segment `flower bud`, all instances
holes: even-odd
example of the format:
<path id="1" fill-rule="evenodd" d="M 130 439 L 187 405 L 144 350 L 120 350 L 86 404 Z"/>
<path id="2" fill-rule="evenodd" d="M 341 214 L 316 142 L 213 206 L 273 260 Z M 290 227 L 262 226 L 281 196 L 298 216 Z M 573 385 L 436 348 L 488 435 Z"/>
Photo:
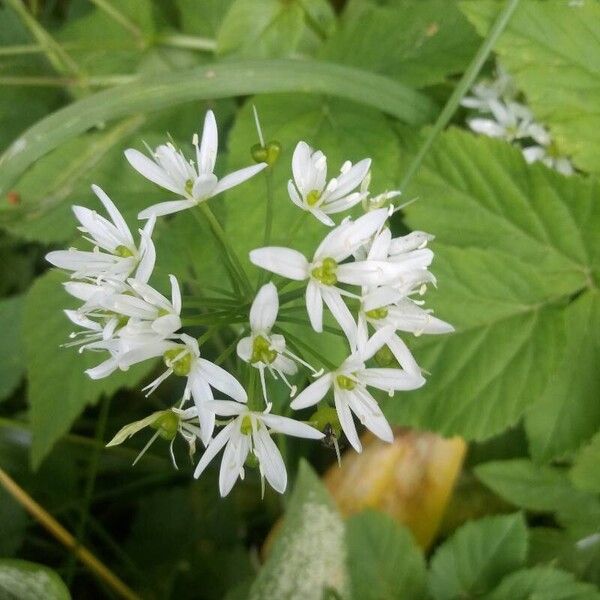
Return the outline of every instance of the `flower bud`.
<path id="1" fill-rule="evenodd" d="M 277 161 L 281 151 L 281 146 L 279 142 L 275 141 L 270 141 L 264 146 L 258 143 L 252 146 L 251 151 L 251 155 L 255 162 L 259 163 L 264 162 L 271 166 Z"/>
<path id="2" fill-rule="evenodd" d="M 150 427 L 159 431 L 159 435 L 164 439 L 169 441 L 173 440 L 177 433 L 180 421 L 179 416 L 169 409 L 168 411 L 163 411 L 150 425 Z"/>

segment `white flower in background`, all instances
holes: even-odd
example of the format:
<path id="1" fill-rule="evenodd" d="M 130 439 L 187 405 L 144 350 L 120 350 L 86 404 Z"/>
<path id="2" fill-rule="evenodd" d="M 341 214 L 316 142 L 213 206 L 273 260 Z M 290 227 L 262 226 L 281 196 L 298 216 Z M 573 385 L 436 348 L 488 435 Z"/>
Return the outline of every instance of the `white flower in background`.
<path id="1" fill-rule="evenodd" d="M 74 205 L 73 210 L 77 219 L 81 223 L 80 230 L 89 237 L 84 238 L 94 244 L 94 251 L 82 251 L 74 248 L 64 251 L 54 251 L 46 254 L 46 260 L 55 266 L 74 272 L 71 277 L 80 279 L 89 278 L 110 278 L 124 280 L 134 273 L 137 280 L 147 282 L 154 268 L 155 250 L 151 237 L 155 221 L 151 218 L 140 233 L 140 245 L 136 246 L 131 233 L 123 217 L 109 197 L 97 186 L 93 184 L 92 189 L 104 206 L 110 217 L 110 221 L 90 209 Z"/>
<path id="2" fill-rule="evenodd" d="M 151 329 L 166 337 L 179 330 L 182 325 L 180 317 L 181 309 L 181 295 L 178 282 L 174 275 L 169 275 L 171 286 L 171 302 L 156 290 L 147 284 L 132 278 L 127 280 L 131 290 L 111 296 L 106 302 L 106 306 L 117 314 L 134 319 L 147 322 Z"/>
<path id="3" fill-rule="evenodd" d="M 238 342 L 237 353 L 240 358 L 259 370 L 264 399 L 267 404 L 267 394 L 265 378 L 265 369 L 267 369 L 276 380 L 279 375 L 290 390 L 293 397 L 297 388 L 288 382 L 286 375 L 294 375 L 298 371 L 295 361 L 305 366 L 315 373 L 314 368 L 286 348 L 286 342 L 283 335 L 271 333 L 277 317 L 279 305 L 277 290 L 273 283 L 267 283 L 261 287 L 252 304 L 249 317 L 251 332 L 250 336 L 245 337 Z"/>
<path id="4" fill-rule="evenodd" d="M 539 124 L 534 121 L 532 112 L 523 105 L 516 102 L 503 103 L 498 101 L 491 101 L 489 105 L 491 116 L 487 118 L 477 117 L 468 119 L 467 122 L 470 128 L 477 133 L 493 137 L 501 138 L 511 142 L 520 139 L 531 138 L 543 145 L 549 142 L 548 132 Z"/>
<path id="5" fill-rule="evenodd" d="M 555 145 L 551 143 L 544 146 L 540 145 L 531 146 L 524 148 L 522 152 L 527 163 L 541 162 L 548 167 L 564 175 L 571 175 L 575 172 L 571 162 L 567 157 L 559 155 L 554 146 Z"/>
<path id="6" fill-rule="evenodd" d="M 468 108 L 475 109 L 481 112 L 486 113 L 491 111 L 491 104 L 499 101 L 510 102 L 514 100 L 517 94 L 517 91 L 512 78 L 499 64 L 496 69 L 496 77 L 492 80 L 486 80 L 479 82 L 472 87 L 471 92 L 472 96 L 466 96 L 461 100 L 460 104 Z"/>
<path id="7" fill-rule="evenodd" d="M 371 387 L 388 392 L 412 390 L 419 388 L 426 382 L 420 374 L 393 368 L 368 368 L 365 364 L 387 341 L 393 333 L 393 328 L 389 327 L 378 331 L 363 345 L 345 360 L 339 368 L 320 377 L 301 392 L 291 403 L 291 407 L 296 410 L 315 405 L 322 400 L 331 388 L 333 388 L 334 402 L 341 426 L 347 439 L 357 452 L 361 452 L 362 448 L 352 415 L 353 412 L 363 425 L 383 441 L 393 442 L 393 433 L 378 404 L 366 387 Z"/>
<path id="8" fill-rule="evenodd" d="M 361 184 L 360 190 L 363 194 L 362 205 L 365 212 L 385 207 L 389 205 L 391 200 L 401 195 L 403 193 L 398 190 L 392 190 L 384 192 L 374 196 L 369 196 L 369 189 L 371 181 L 371 172 L 369 171 Z"/>
<path id="9" fill-rule="evenodd" d="M 118 367 L 125 369 L 135 364 L 151 358 L 162 356 L 167 368 L 161 375 L 144 388 L 148 395 L 155 391 L 160 384 L 173 374 L 188 378 L 183 396 L 184 402 L 192 398 L 196 407 L 201 427 L 201 438 L 204 444 L 208 444 L 214 429 L 214 414 L 207 409 L 207 402 L 213 400 L 212 387 L 239 402 L 247 402 L 247 393 L 235 377 L 219 366 L 201 357 L 197 340 L 186 334 L 179 334 L 180 342 L 172 340 L 165 340 L 159 337 L 151 338 L 142 343 L 140 338 L 125 339 L 125 343 L 129 343 L 133 346 L 124 352 L 118 352 Z"/>
<path id="10" fill-rule="evenodd" d="M 199 422 L 196 406 L 185 409 L 175 407 L 155 412 L 147 417 L 124 426 L 105 446 L 109 447 L 119 445 L 146 427 L 150 427 L 156 431 L 134 460 L 133 465 L 137 463 L 159 436 L 169 441 L 169 450 L 173 466 L 178 469 L 172 447 L 178 433 L 188 445 L 190 458 L 195 454 L 196 440 L 200 438 L 200 427 L 195 423 Z"/>
<path id="11" fill-rule="evenodd" d="M 214 173 L 218 147 L 218 133 L 214 113 L 209 110 L 206 115 L 200 144 L 196 134 L 192 140 L 196 150 L 196 165 L 186 159 L 182 152 L 170 143 L 158 146 L 155 150 L 151 159 L 135 149 L 127 149 L 124 154 L 132 167 L 145 177 L 154 183 L 184 198 L 180 200 L 163 202 L 152 206 L 140 212 L 138 218 L 143 219 L 175 213 L 195 206 L 245 181 L 266 167 L 266 162 L 244 168 L 229 174 L 219 180 Z"/>
<path id="12" fill-rule="evenodd" d="M 345 211 L 357 204 L 365 197 L 365 193 L 360 191 L 354 191 L 362 182 L 369 171 L 371 159 L 364 159 L 353 165 L 348 160 L 343 164 L 339 176 L 327 182 L 327 157 L 320 151 L 313 151 L 306 142 L 300 141 L 294 151 L 292 161 L 293 180 L 288 181 L 288 192 L 292 201 L 301 209 L 309 212 L 325 225 L 334 226 L 334 221 L 327 215 Z"/>
<path id="13" fill-rule="evenodd" d="M 389 213 L 389 209 L 380 209 L 368 213 L 354 221 L 347 219 L 329 233 L 320 244 L 310 262 L 299 251 L 282 247 L 265 247 L 250 251 L 250 259 L 253 264 L 287 278 L 299 281 L 309 280 L 306 291 L 306 306 L 313 329 L 318 332 L 323 331 L 323 301 L 327 306 L 346 335 L 352 348 L 356 342 L 356 324 L 348 308 L 342 299 L 342 295 L 357 297 L 353 294 L 336 286 L 337 282 L 358 286 L 386 284 L 393 280 L 401 269 L 389 261 L 359 261 L 342 263 L 371 238 L 383 225 Z"/>
<path id="14" fill-rule="evenodd" d="M 224 497 L 229 494 L 238 477 L 244 479 L 244 464 L 249 457 L 257 460 L 264 491 L 264 478 L 278 493 L 283 493 L 287 486 L 287 472 L 279 450 L 271 438 L 271 431 L 302 438 L 319 439 L 324 437 L 323 433 L 308 425 L 290 418 L 269 414 L 270 406 L 263 412 L 250 411 L 245 405 L 230 401 L 213 401 L 206 404 L 210 410 L 222 417 L 235 417 L 209 443 L 194 472 L 194 477 L 198 478 L 218 452 L 225 446 L 225 449 L 221 463 L 219 481 L 220 496 Z"/>

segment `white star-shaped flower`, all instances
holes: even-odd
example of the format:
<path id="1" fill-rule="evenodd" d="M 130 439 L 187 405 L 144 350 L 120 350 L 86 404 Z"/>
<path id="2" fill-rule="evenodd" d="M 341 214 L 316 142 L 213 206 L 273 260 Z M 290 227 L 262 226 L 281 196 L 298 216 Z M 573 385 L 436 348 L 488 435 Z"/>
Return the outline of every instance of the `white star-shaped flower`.
<path id="1" fill-rule="evenodd" d="M 219 180 L 214 173 L 218 147 L 218 133 L 214 113 L 209 110 L 206 115 L 200 144 L 196 134 L 192 140 L 196 150 L 196 164 L 186 159 L 182 152 L 169 143 L 159 146 L 155 149 L 152 160 L 136 149 L 126 149 L 125 155 L 131 166 L 150 181 L 180 196 L 185 199 L 159 203 L 140 212 L 138 218 L 143 219 L 170 214 L 194 207 L 204 201 L 245 181 L 266 167 L 266 162 L 244 168 L 229 174 Z"/>
<path id="2" fill-rule="evenodd" d="M 299 141 L 294 151 L 292 161 L 293 180 L 288 181 L 288 192 L 292 201 L 301 209 L 309 212 L 325 225 L 334 226 L 334 222 L 328 215 L 345 211 L 357 204 L 367 195 L 361 191 L 353 191 L 359 187 L 369 171 L 371 159 L 364 159 L 353 165 L 350 161 L 346 161 L 341 168 L 340 175 L 327 182 L 327 157 L 320 151 L 313 151 L 305 141 Z"/>
<path id="3" fill-rule="evenodd" d="M 95 246 L 93 251 L 82 251 L 74 248 L 64 251 L 54 251 L 46 254 L 46 260 L 55 266 L 74 272 L 71 277 L 80 279 L 91 278 L 107 278 L 124 280 L 134 273 L 137 280 L 147 282 L 154 268 L 155 250 L 151 237 L 153 231 L 155 220 L 151 218 L 140 233 L 140 245 L 136 246 L 129 228 L 118 209 L 102 189 L 93 184 L 92 189 L 104 206 L 109 215 L 110 220 L 85 207 L 74 206 L 73 211 L 81 225 L 79 228 Z"/>
<path id="4" fill-rule="evenodd" d="M 287 486 L 287 472 L 279 450 L 271 438 L 271 431 L 302 438 L 315 439 L 322 439 L 325 434 L 308 425 L 287 417 L 269 414 L 270 405 L 264 412 L 251 411 L 244 405 L 230 401 L 213 401 L 206 404 L 208 408 L 219 416 L 234 417 L 209 443 L 194 472 L 194 477 L 198 478 L 210 462 L 222 448 L 226 446 L 221 463 L 219 481 L 220 496 L 224 497 L 229 494 L 238 477 L 244 479 L 244 465 L 249 455 L 257 460 L 264 487 L 264 478 L 278 493 L 283 493 Z"/>

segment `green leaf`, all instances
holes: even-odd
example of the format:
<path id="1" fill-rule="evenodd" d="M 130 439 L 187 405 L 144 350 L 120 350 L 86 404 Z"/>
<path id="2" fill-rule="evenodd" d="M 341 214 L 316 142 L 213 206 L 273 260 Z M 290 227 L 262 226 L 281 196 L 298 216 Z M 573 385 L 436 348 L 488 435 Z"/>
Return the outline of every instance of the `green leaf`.
<path id="1" fill-rule="evenodd" d="M 456 326 L 455 334 L 437 337 L 425 336 L 413 345 L 417 359 L 431 374 L 427 385 L 420 390 L 386 401 L 387 414 L 396 422 L 475 439 L 485 439 L 516 423 L 528 407 L 542 396 L 564 346 L 563 307 L 577 294 L 595 288 L 600 247 L 596 232 L 600 224 L 600 189 L 597 182 L 578 177 L 566 178 L 540 165 L 527 165 L 518 150 L 503 142 L 452 130 L 438 139 L 406 196 L 420 199 L 406 209 L 408 226 L 435 234 L 433 273 L 437 276 L 439 289 L 429 296 L 439 316 Z M 560 398 L 562 404 L 572 401 L 569 394 Z"/>
<path id="2" fill-rule="evenodd" d="M 600 493 L 600 469 L 598 468 L 600 464 L 600 431 L 592 439 L 589 444 L 583 447 L 576 457 L 575 461 L 570 473 L 570 477 L 576 487 L 592 492 Z"/>
<path id="3" fill-rule="evenodd" d="M 100 123 L 142 111 L 152 111 L 194 100 L 221 98 L 258 93 L 303 91 L 344 97 L 381 110 L 409 123 L 418 124 L 427 121 L 434 112 L 433 104 L 424 96 L 400 84 L 374 74 L 342 66 L 310 61 L 273 60 L 265 61 L 227 62 L 145 79 L 94 94 L 53 113 L 32 127 L 16 140 L 0 158 L 0 195 L 5 193 L 19 176 L 38 159 L 62 143 Z"/>
<path id="4" fill-rule="evenodd" d="M 577 510 L 590 501 L 591 497 L 587 493 L 576 490 L 565 472 L 555 467 L 537 465 L 527 460 L 518 459 L 505 461 L 491 462 L 476 467 L 475 474 L 482 482 L 500 496 L 512 504 L 532 511 L 551 512 L 566 510 Z"/>
<path id="5" fill-rule="evenodd" d="M 500 584 L 489 596 L 489 600 L 530 600 L 534 598 L 539 598 L 545 600 L 600 600 L 600 593 L 594 585 L 577 581 L 572 574 L 549 567 L 536 567 L 536 568 L 520 570 L 505 577 Z"/>
<path id="6" fill-rule="evenodd" d="M 355 0 L 347 4 L 340 28 L 327 42 L 320 53 L 322 57 L 333 62 L 350 65 L 387 75 L 409 85 L 420 88 L 445 81 L 448 77 L 464 70 L 480 45 L 480 40 L 475 31 L 458 9 L 454 0 L 400 0 L 376 1 Z"/>
<path id="7" fill-rule="evenodd" d="M 521 2 L 496 48 L 502 63 L 515 78 L 519 88 L 523 90 L 537 119 L 548 125 L 561 152 L 571 155 L 575 165 L 581 169 L 600 174 L 600 141 L 596 132 L 600 129 L 600 44 L 600 4 L 596 2 L 573 3 L 560 0 L 551 0 L 544 2 Z M 501 6 L 494 2 L 463 2 L 462 9 L 484 36 Z"/>
<path id="8" fill-rule="evenodd" d="M 388 515 L 373 511 L 367 511 L 349 518 L 346 525 L 346 540 L 348 551 L 348 571 L 350 575 L 353 598 L 364 600 L 395 600 L 401 598 L 420 598 L 424 596 L 426 571 L 423 557 L 409 531 L 399 525 Z"/>
<path id="9" fill-rule="evenodd" d="M 542 398 L 532 406 L 527 415 L 525 423 L 532 456 L 539 461 L 546 461 L 577 449 L 600 428 L 600 407 L 598 400 L 600 393 L 600 381 L 597 375 L 597 367 L 600 361 L 600 295 L 597 290 L 583 294 L 565 309 L 566 340 L 564 350 L 566 358 L 560 363 L 552 377 Z"/>
<path id="10" fill-rule="evenodd" d="M 502 577 L 518 568 L 524 563 L 527 550 L 527 531 L 523 517 L 519 514 L 490 517 L 468 523 L 461 528 L 435 552 L 431 562 L 429 577 L 429 589 L 435 600 L 452 600 L 458 598 L 468 598 L 484 596 L 497 584 Z"/>
<path id="11" fill-rule="evenodd" d="M 5 557 L 13 555 L 21 546 L 25 537 L 27 528 L 29 524 L 29 518 L 23 507 L 11 496 L 4 489 L 0 488 L 0 527 L 2 531 L 2 536 L 0 536 L 0 555 Z M 7 457 L 3 454 L 3 467 L 8 462 Z"/>
<path id="12" fill-rule="evenodd" d="M 321 600 L 327 589 L 344 598 L 348 584 L 346 569 L 346 551 L 344 541 L 344 524 L 325 488 L 307 463 L 302 461 L 293 494 L 287 506 L 284 523 L 276 538 L 269 558 L 260 571 L 252 587 L 248 600 L 262 600 L 275 597 L 279 600 Z"/>
<path id="13" fill-rule="evenodd" d="M 210 38 L 216 37 L 224 17 L 234 0 L 174 0 L 180 12 L 180 20 L 182 31 L 185 33 L 206 36 Z"/>
<path id="14" fill-rule="evenodd" d="M 2 334 L 0 342 L 0 400 L 6 398 L 15 390 L 23 375 L 25 368 L 25 363 L 21 337 L 21 324 L 24 300 L 22 296 L 16 296 L 6 299 L 0 299 L 0 330 Z"/>
<path id="15" fill-rule="evenodd" d="M 0 559 L 0 596 L 7 600 L 38 600 L 42 598 L 46 600 L 69 600 L 71 597 L 67 588 L 59 576 L 52 570 L 44 566 L 27 561 L 10 559 Z"/>
<path id="16" fill-rule="evenodd" d="M 151 361 L 132 367 L 128 372 L 116 372 L 108 378 L 97 381 L 91 381 L 83 371 L 104 360 L 104 355 L 92 353 L 79 354 L 76 348 L 62 348 L 73 328 L 63 312 L 64 308 L 74 308 L 77 301 L 67 295 L 60 284 L 66 279 L 58 271 L 51 271 L 36 280 L 27 295 L 25 301 L 23 331 L 29 384 L 28 395 L 33 433 L 31 456 L 32 464 L 37 467 L 58 439 L 64 434 L 87 405 L 96 402 L 102 394 L 111 394 L 120 388 L 136 386 L 155 364 Z"/>

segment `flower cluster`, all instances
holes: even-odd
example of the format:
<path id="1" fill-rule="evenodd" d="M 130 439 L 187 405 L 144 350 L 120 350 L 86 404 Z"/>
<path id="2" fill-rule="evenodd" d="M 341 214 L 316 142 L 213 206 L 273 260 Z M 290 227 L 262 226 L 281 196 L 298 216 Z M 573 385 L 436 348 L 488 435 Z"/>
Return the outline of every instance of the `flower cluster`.
<path id="1" fill-rule="evenodd" d="M 573 172 L 573 166 L 568 158 L 560 154 L 547 129 L 541 124 L 535 121 L 534 115 L 528 107 L 518 100 L 519 95 L 512 78 L 498 65 L 496 78 L 491 81 L 482 81 L 473 86 L 471 96 L 464 97 L 460 104 L 476 112 L 476 116 L 468 117 L 467 122 L 472 130 L 487 136 L 500 138 L 512 143 L 517 143 L 522 150 L 525 159 L 529 164 L 538 161 L 563 174 L 570 176 Z"/>
<path id="2" fill-rule="evenodd" d="M 143 389 L 149 395 L 172 374 L 186 379 L 183 394 L 175 405 L 122 428 L 108 445 L 119 444 L 146 427 L 156 430 L 138 457 L 159 437 L 168 440 L 174 465 L 173 443 L 180 434 L 193 456 L 198 439 L 205 448 L 193 475 L 198 478 L 213 458 L 224 448 L 219 480 L 220 495 L 226 496 L 248 467 L 259 469 L 264 491 L 264 479 L 279 493 L 287 486 L 286 466 L 272 434 L 282 434 L 320 440 L 332 431 L 338 456 L 337 437 L 342 432 L 359 453 L 361 447 L 355 419 L 384 441 L 392 441 L 393 433 L 372 390 L 388 393 L 419 388 L 426 383 L 420 368 L 398 333 L 439 334 L 454 330 L 423 307 L 422 295 L 435 280 L 429 269 L 434 253 L 426 246 L 433 236 L 419 231 L 395 238 L 388 224 L 397 190 L 370 197 L 370 159 L 343 163 L 338 176 L 327 180 L 327 157 L 301 140 L 294 150 L 288 192 L 291 202 L 329 228 L 309 258 L 294 248 L 267 246 L 250 251 L 251 263 L 296 284 L 292 293 L 281 297 L 273 281 L 259 287 L 253 297 L 239 296 L 237 309 L 249 313 L 243 329 L 234 323 L 210 325 L 199 339 L 183 329 L 181 288 L 175 275 L 170 275 L 171 297 L 167 298 L 150 284 L 156 258 L 152 235 L 157 217 L 184 210 L 198 210 L 198 205 L 273 165 L 281 150 L 278 142 L 265 143 L 257 118 L 260 147 L 251 149 L 254 157 L 265 160 L 219 179 L 214 173 L 218 140 L 214 114 L 208 111 L 200 143 L 194 135 L 195 160 L 189 160 L 172 143 L 156 147 L 151 158 L 132 148 L 124 152 L 128 161 L 143 176 L 180 197 L 142 210 L 138 217 L 146 220 L 138 244 L 116 206 L 100 188 L 92 186 L 109 218 L 77 205 L 73 209 L 85 239 L 93 245 L 92 251 L 74 249 L 48 253 L 47 261 L 72 273 L 65 290 L 82 302 L 80 309 L 64 311 L 78 329 L 69 345 L 78 345 L 81 351 L 104 352 L 104 360 L 86 373 L 95 380 L 149 359 L 163 358 L 164 370 Z M 306 301 L 307 323 L 317 332 L 324 331 L 324 307 L 338 324 L 347 347 L 347 358 L 337 366 L 324 359 L 317 369 L 304 358 L 296 340 L 278 327 L 280 302 L 297 302 L 302 295 Z M 220 327 L 224 336 L 232 337 L 239 363 L 228 370 L 200 355 L 201 345 Z M 267 376 L 283 382 L 289 390 L 291 411 L 319 405 L 313 415 L 304 421 L 273 413 Z M 347 215 L 336 225 L 331 216 L 343 213 L 362 203 L 365 213 L 355 219 Z M 244 372 L 251 375 L 243 386 L 239 380 Z M 215 391 L 230 399 L 215 398 Z M 216 236 L 222 245 L 226 236 Z M 219 226 L 213 215 L 211 225 Z M 297 382 L 304 387 L 298 394 Z"/>

